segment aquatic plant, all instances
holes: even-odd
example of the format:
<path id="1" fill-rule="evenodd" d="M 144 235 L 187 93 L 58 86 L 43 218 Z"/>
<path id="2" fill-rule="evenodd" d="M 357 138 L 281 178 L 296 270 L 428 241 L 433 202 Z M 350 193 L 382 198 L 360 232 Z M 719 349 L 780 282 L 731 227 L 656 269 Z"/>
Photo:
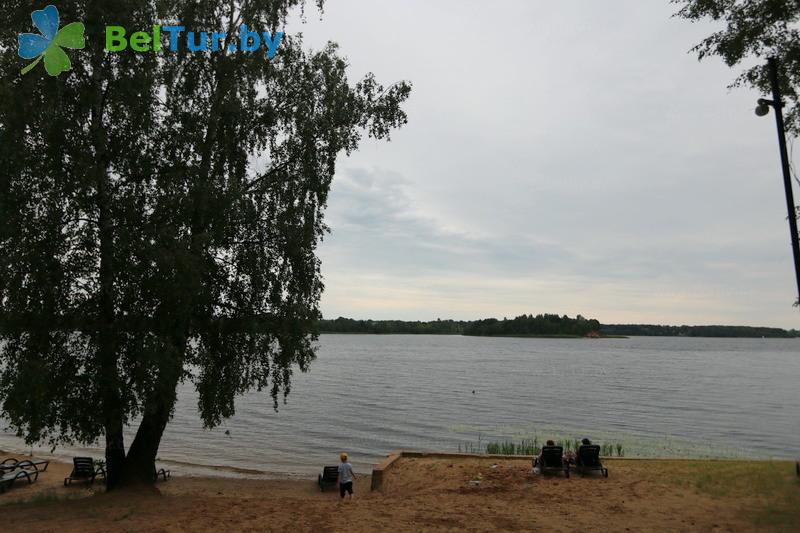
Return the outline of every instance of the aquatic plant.
<path id="1" fill-rule="evenodd" d="M 481 453 L 481 448 L 472 443 L 467 443 L 463 444 L 463 450 L 461 442 L 458 445 L 458 452 L 461 453 L 473 454 L 477 454 Z"/>
<path id="2" fill-rule="evenodd" d="M 517 448 L 514 442 L 508 441 L 504 441 L 502 442 L 491 442 L 487 443 L 486 448 L 486 454 L 513 455 L 517 454 Z"/>
<path id="3" fill-rule="evenodd" d="M 539 452 L 538 440 L 535 438 L 533 439 L 522 439 L 518 444 L 512 441 L 490 442 L 486 443 L 485 454 L 512 455 L 528 456 L 538 454 Z"/>
<path id="4" fill-rule="evenodd" d="M 518 455 L 535 455 L 539 453 L 539 448 L 537 444 L 537 440 L 534 438 L 533 440 L 523 439 L 517 448 Z"/>
<path id="5" fill-rule="evenodd" d="M 498 441 L 487 441 L 483 447 L 479 439 L 477 450 L 473 444 L 465 445 L 465 450 L 467 446 L 471 453 L 479 453 L 503 455 L 531 456 L 540 454 L 541 447 L 537 436 L 531 438 L 524 438 L 519 441 L 509 439 Z M 622 442 L 598 442 L 600 449 L 600 454 L 605 457 L 624 457 L 626 452 Z M 576 438 L 554 438 L 555 445 L 562 447 L 565 453 L 576 453 L 582 445 L 581 440 Z M 458 449 L 461 451 L 461 444 Z"/>

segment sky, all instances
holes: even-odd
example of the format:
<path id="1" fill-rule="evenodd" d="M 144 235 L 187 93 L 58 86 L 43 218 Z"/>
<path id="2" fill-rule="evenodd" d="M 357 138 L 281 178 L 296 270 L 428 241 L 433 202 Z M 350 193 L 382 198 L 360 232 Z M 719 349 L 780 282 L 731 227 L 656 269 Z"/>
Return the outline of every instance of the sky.
<path id="1" fill-rule="evenodd" d="M 709 23 L 692 23 L 672 17 L 677 8 L 665 0 L 553 1 L 328 0 L 322 13 L 307 6 L 304 24 L 295 17 L 284 29 L 289 35 L 302 32 L 307 46 L 319 49 L 328 40 L 337 42 L 348 60 L 351 83 L 372 71 L 384 85 L 407 79 L 414 87 L 406 106 L 409 123 L 393 134 L 391 142 L 364 141 L 357 153 L 339 159 L 325 218 L 332 230 L 318 249 L 326 288 L 320 306 L 325 317 L 421 320 L 511 317 L 526 313 L 580 314 L 608 323 L 717 324 L 800 327 L 800 312 L 792 306 L 796 292 L 774 117 L 757 118 L 753 112 L 759 94 L 751 89 L 727 89 L 737 73 L 714 57 L 700 62 L 688 50 L 716 28 Z"/>

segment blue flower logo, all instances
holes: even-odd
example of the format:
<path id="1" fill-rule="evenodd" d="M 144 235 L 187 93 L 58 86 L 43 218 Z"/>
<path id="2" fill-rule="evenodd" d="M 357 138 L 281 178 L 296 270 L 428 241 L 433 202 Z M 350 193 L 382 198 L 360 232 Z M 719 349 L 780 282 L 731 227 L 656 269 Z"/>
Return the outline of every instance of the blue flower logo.
<path id="1" fill-rule="evenodd" d="M 43 59 L 46 72 L 51 76 L 58 76 L 60 73 L 71 69 L 71 61 L 61 47 L 72 49 L 83 49 L 85 45 L 84 33 L 85 29 L 84 24 L 80 22 L 72 22 L 59 31 L 59 14 L 57 8 L 53 5 L 49 5 L 43 9 L 35 11 L 31 14 L 32 22 L 42 34 L 25 33 L 18 35 L 18 42 L 19 46 L 18 55 L 24 59 L 37 59 L 22 69 L 21 74 L 26 74 Z"/>

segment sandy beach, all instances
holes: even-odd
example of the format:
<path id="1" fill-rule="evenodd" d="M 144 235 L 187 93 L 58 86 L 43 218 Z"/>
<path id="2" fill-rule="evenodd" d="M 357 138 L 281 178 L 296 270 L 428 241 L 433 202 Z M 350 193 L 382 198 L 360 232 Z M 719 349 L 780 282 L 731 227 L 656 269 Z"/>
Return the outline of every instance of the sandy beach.
<path id="1" fill-rule="evenodd" d="M 20 483 L 0 497 L 4 531 L 233 531 L 515 531 L 792 531 L 800 522 L 800 484 L 791 462 L 705 461 L 683 460 L 609 460 L 610 477 L 573 475 L 569 478 L 531 475 L 529 461 L 454 457 L 450 458 L 400 458 L 385 475 L 382 492 L 370 492 L 370 476 L 357 476 L 353 502 L 340 502 L 337 491 L 320 492 L 315 480 L 264 480 L 182 476 L 178 470 L 171 479 L 149 489 L 103 494 L 103 485 L 62 487 L 71 465 L 53 462 L 34 484 Z M 478 487 L 469 482 L 480 477 Z"/>

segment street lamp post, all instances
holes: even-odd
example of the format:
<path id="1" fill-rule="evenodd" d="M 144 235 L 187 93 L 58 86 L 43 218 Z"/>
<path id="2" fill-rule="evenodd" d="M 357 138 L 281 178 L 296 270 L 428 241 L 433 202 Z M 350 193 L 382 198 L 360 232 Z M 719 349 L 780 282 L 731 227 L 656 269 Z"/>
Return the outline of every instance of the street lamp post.
<path id="1" fill-rule="evenodd" d="M 785 128 L 782 109 L 784 105 L 781 96 L 778 74 L 778 67 L 776 58 L 768 58 L 769 75 L 772 87 L 773 100 L 759 99 L 756 114 L 764 117 L 769 111 L 769 107 L 773 108 L 775 112 L 786 199 L 794 261 L 795 272 L 798 289 L 798 301 L 800 301 L 800 243 L 798 237 L 797 214 L 793 196 L 793 190 L 791 181 L 790 166 L 785 133 Z"/>

